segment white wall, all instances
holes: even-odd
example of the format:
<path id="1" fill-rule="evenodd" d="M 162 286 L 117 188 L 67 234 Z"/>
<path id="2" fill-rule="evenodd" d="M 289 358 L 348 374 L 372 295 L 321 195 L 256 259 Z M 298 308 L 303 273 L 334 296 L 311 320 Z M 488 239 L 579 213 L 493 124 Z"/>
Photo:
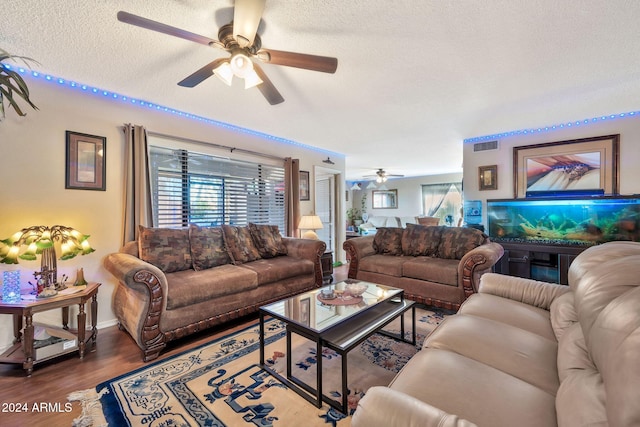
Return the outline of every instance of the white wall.
<path id="1" fill-rule="evenodd" d="M 115 319 L 111 306 L 115 280 L 102 266 L 102 259 L 109 253 L 118 251 L 121 243 L 123 152 L 123 135 L 121 128 L 124 123 L 142 124 L 150 131 L 227 145 L 282 157 L 300 158 L 300 168 L 311 172 L 311 202 L 301 202 L 301 212 L 313 211 L 314 167 L 327 158 L 327 153 L 228 129 L 106 98 L 101 95 L 93 95 L 39 79 L 28 78 L 27 82 L 39 111 L 28 110 L 26 117 L 20 118 L 11 109 L 0 125 L 0 199 L 2 206 L 0 220 L 0 238 L 5 238 L 24 227 L 35 225 L 67 225 L 91 235 L 90 242 L 97 252 L 65 261 L 58 261 L 59 276 L 64 273 L 75 279 L 75 270 L 83 266 L 86 279 L 102 283 L 98 297 L 99 305 L 98 326 L 114 325 Z M 107 191 L 65 190 L 65 130 L 106 137 Z M 39 269 L 39 261 L 21 261 L 19 265 L 0 265 L 0 271 L 19 269 L 22 273 L 22 281 L 32 280 L 32 272 Z M 11 315 L 0 315 L 0 349 L 8 347 L 13 339 Z M 58 309 L 35 316 L 37 321 L 55 324 L 59 323 L 60 315 Z M 333 167 L 344 175 L 344 157 L 332 155 Z"/>
<path id="2" fill-rule="evenodd" d="M 473 142 L 465 143 L 463 147 L 464 200 L 482 200 L 483 210 L 483 222 L 486 227 L 486 199 L 508 199 L 514 197 L 513 152 L 514 147 L 543 143 L 609 135 L 614 134 L 620 134 L 620 194 L 628 195 L 640 193 L 640 130 L 640 116 L 628 116 L 626 117 L 569 127 L 544 133 L 523 134 L 498 139 L 499 149 L 495 150 L 479 152 L 473 152 Z M 497 165 L 498 177 L 498 190 L 479 191 L 478 166 Z"/>

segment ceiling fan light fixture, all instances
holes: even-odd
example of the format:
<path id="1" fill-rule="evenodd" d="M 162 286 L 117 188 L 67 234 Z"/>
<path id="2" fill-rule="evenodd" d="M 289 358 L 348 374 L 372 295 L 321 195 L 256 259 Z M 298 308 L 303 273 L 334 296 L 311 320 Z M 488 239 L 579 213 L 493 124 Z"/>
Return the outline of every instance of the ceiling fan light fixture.
<path id="1" fill-rule="evenodd" d="M 219 78 L 223 82 L 231 87 L 234 74 L 228 61 L 223 63 L 213 70 L 215 76 Z"/>
<path id="2" fill-rule="evenodd" d="M 230 59 L 230 66 L 232 71 L 235 76 L 242 78 L 246 77 L 253 72 L 255 74 L 253 63 L 249 57 L 242 51 L 236 51 Z"/>
<path id="3" fill-rule="evenodd" d="M 263 81 L 258 75 L 255 70 L 252 69 L 250 73 L 244 77 L 245 85 L 245 89 L 248 89 L 256 86 L 262 83 L 263 83 Z"/>

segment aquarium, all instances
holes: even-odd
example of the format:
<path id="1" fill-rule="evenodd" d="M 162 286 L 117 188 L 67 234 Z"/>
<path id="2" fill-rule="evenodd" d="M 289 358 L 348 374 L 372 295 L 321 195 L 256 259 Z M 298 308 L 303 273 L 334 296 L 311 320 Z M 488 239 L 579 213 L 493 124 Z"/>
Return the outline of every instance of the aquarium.
<path id="1" fill-rule="evenodd" d="M 559 245 L 579 245 L 588 246 L 614 240 L 640 241 L 640 195 L 614 197 L 614 196 L 550 198 L 496 200 L 487 200 L 487 219 L 489 235 L 493 241 L 500 242 L 558 244 Z"/>

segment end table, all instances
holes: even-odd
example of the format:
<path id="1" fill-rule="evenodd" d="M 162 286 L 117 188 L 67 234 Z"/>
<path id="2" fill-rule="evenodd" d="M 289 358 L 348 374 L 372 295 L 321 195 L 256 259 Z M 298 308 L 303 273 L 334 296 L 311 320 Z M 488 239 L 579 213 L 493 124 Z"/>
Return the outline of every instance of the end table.
<path id="1" fill-rule="evenodd" d="M 13 314 L 14 345 L 0 356 L 0 363 L 21 363 L 28 376 L 32 374 L 34 364 L 78 350 L 80 359 L 84 357 L 86 343 L 91 340 L 94 345 L 97 337 L 97 294 L 100 283 L 90 283 L 82 290 L 67 294 L 61 294 L 47 298 L 32 300 L 23 300 L 13 303 L 0 302 L 0 314 Z M 62 307 L 62 328 L 77 335 L 78 347 L 35 361 L 33 314 Z M 68 326 L 69 320 L 69 307 L 76 304 L 80 307 L 77 317 L 78 326 L 77 331 L 70 330 Z M 85 303 L 91 299 L 91 330 L 89 336 L 86 335 L 86 322 Z M 24 337 L 22 331 L 24 317 Z"/>
<path id="2" fill-rule="evenodd" d="M 323 277 L 323 285 L 329 284 L 333 282 L 333 260 L 332 251 L 326 251 L 321 257 L 321 262 Z"/>

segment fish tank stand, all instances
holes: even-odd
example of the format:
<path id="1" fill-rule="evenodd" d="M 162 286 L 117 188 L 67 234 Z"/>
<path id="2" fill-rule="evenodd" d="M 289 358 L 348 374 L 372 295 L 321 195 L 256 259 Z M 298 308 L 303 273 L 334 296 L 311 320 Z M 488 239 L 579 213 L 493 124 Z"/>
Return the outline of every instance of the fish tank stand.
<path id="1" fill-rule="evenodd" d="M 640 241 L 640 195 L 626 196 L 547 197 L 538 198 L 487 200 L 488 233 L 491 239 L 504 247 L 505 254 L 494 267 L 494 272 L 562 284 L 568 284 L 568 269 L 575 257 L 590 246 L 617 240 Z"/>
<path id="2" fill-rule="evenodd" d="M 523 243 L 509 243 L 499 242 L 504 248 L 504 255 L 494 266 L 494 272 L 507 275 L 533 279 L 548 282 L 568 285 L 568 270 L 571 263 L 586 247 L 582 246 L 570 246 L 564 247 L 548 245 L 531 244 Z"/>

